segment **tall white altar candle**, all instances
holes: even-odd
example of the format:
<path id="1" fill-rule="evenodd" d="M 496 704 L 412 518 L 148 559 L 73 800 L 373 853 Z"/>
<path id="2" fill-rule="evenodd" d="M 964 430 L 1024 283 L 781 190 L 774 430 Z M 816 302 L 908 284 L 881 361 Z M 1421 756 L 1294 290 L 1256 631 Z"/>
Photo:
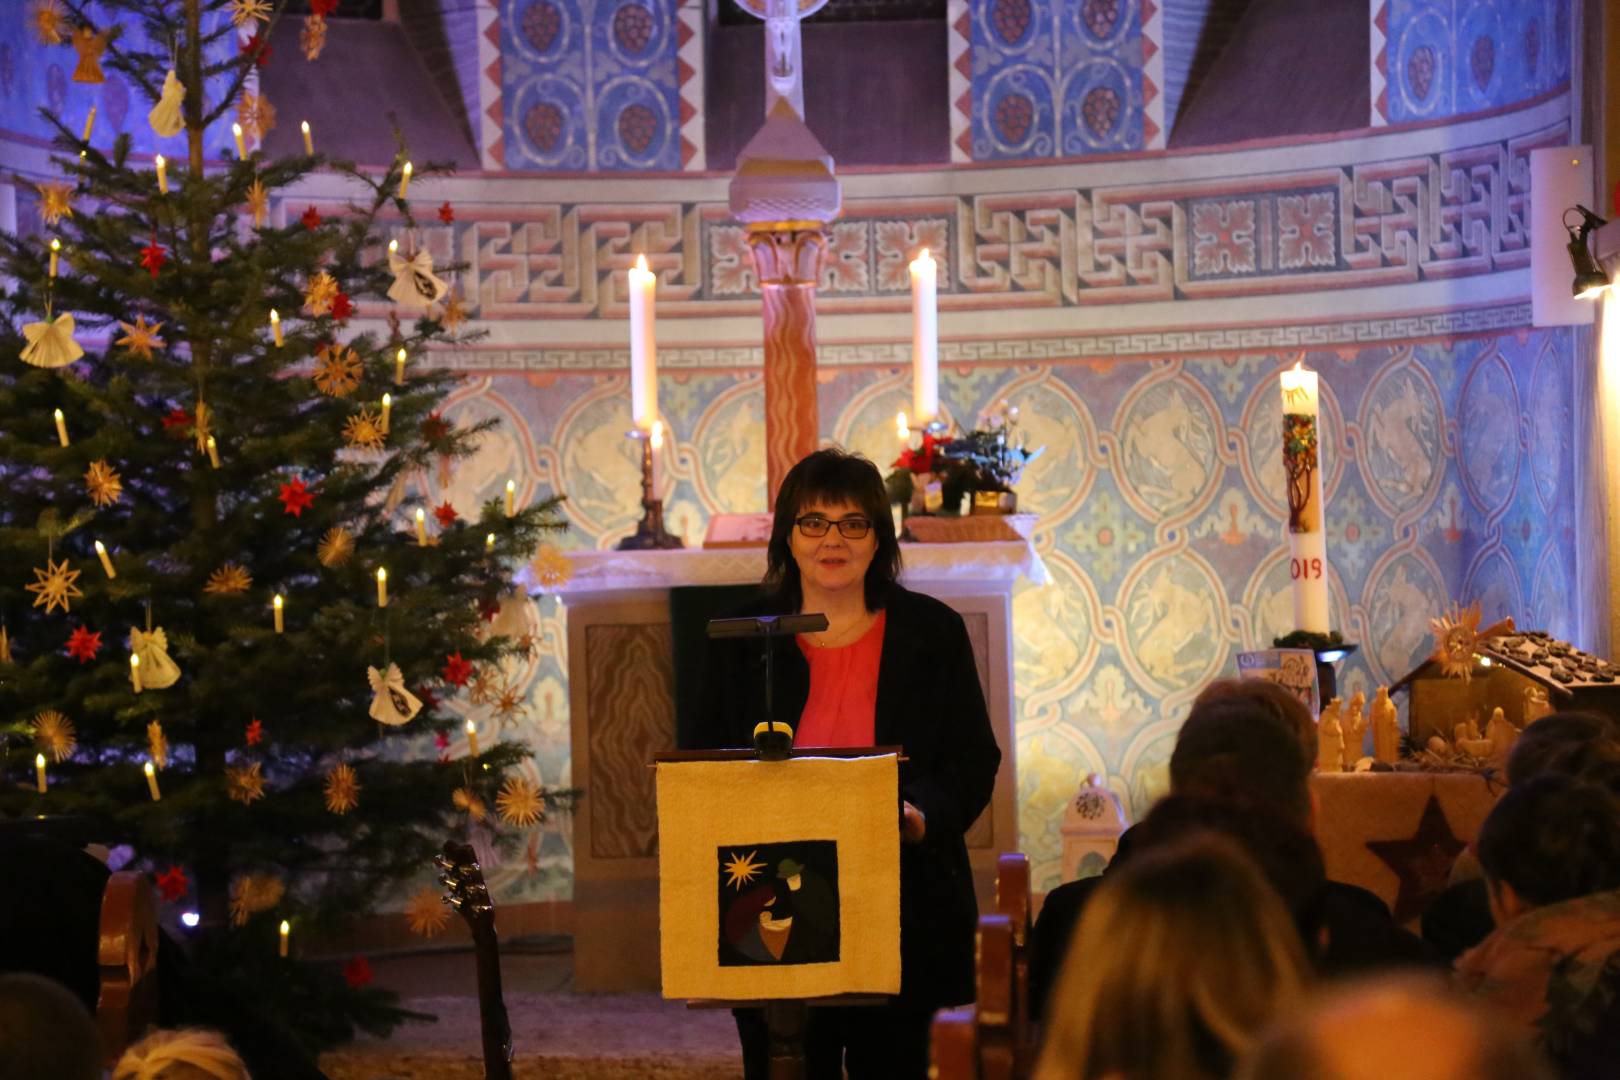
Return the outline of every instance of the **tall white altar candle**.
<path id="1" fill-rule="evenodd" d="M 636 266 L 629 271 L 629 278 L 632 419 L 634 426 L 643 431 L 650 431 L 658 415 L 656 367 L 655 318 L 656 276 L 647 269 L 645 255 L 637 255 Z"/>
<path id="2" fill-rule="evenodd" d="M 1298 365 L 1280 375 L 1283 410 L 1283 457 L 1287 481 L 1288 529 L 1295 629 L 1321 633 L 1330 631 L 1319 436 L 1319 398 L 1317 374 Z"/>
<path id="3" fill-rule="evenodd" d="M 926 248 L 909 265 L 912 295 L 913 321 L 913 421 L 918 427 L 925 427 L 938 417 L 938 345 L 936 289 L 937 265 Z"/>

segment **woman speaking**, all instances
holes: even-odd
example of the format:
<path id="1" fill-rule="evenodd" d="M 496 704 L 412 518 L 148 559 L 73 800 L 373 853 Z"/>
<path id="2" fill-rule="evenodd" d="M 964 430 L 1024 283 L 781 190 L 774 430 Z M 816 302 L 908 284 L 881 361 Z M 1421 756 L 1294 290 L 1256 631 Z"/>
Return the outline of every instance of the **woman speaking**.
<path id="1" fill-rule="evenodd" d="M 900 551 L 881 476 L 870 460 L 828 448 L 806 456 L 786 475 L 777 498 L 761 598 L 736 615 L 820 613 L 827 617 L 827 630 L 774 641 L 772 718 L 792 726 L 796 748 L 899 745 L 904 756 L 899 768 L 901 831 L 900 883 L 902 992 L 880 1008 L 812 1008 L 806 1042 L 808 1077 L 920 1077 L 927 1076 L 929 1026 L 933 1010 L 973 1000 L 976 904 L 964 834 L 988 803 L 1001 755 L 992 732 L 969 638 L 961 617 L 942 602 L 899 586 Z M 748 747 L 765 695 L 761 647 L 751 638 L 710 641 L 706 709 L 697 747 Z M 736 1010 L 747 1078 L 765 1078 L 768 1065 L 768 1035 L 761 1009 Z"/>

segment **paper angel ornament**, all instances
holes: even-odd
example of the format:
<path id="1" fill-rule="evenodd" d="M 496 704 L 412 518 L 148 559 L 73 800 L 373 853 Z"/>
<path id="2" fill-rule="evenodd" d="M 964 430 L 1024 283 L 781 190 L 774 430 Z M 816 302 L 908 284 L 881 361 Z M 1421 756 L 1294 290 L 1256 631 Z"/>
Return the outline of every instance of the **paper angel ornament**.
<path id="1" fill-rule="evenodd" d="M 173 136 L 183 129 L 182 105 L 185 95 L 185 89 L 178 79 L 174 68 L 170 68 L 165 77 L 160 97 L 149 113 L 149 124 L 158 135 L 164 137 Z"/>
<path id="2" fill-rule="evenodd" d="M 162 689 L 172 686 L 180 677 L 181 671 L 168 654 L 168 643 L 164 630 L 160 627 L 147 632 L 136 629 L 131 630 L 128 643 L 132 652 L 140 658 L 139 677 L 141 687 L 145 689 Z M 132 683 L 135 677 L 132 670 Z"/>
<path id="3" fill-rule="evenodd" d="M 387 293 L 388 297 L 403 307 L 424 311 L 444 296 L 448 288 L 446 283 L 434 275 L 431 254 L 425 250 L 418 250 L 409 260 L 395 252 L 389 253 L 389 268 L 395 279 Z"/>
<path id="4" fill-rule="evenodd" d="M 44 321 L 24 324 L 23 333 L 28 343 L 20 355 L 24 362 L 43 368 L 53 368 L 62 367 L 80 358 L 84 351 L 73 338 L 75 323 L 71 312 Z"/>
<path id="5" fill-rule="evenodd" d="M 368 681 L 375 695 L 368 714 L 380 723 L 396 726 L 409 722 L 421 709 L 423 703 L 405 688 L 402 673 L 396 664 L 390 663 L 384 674 L 374 667 L 367 668 Z"/>

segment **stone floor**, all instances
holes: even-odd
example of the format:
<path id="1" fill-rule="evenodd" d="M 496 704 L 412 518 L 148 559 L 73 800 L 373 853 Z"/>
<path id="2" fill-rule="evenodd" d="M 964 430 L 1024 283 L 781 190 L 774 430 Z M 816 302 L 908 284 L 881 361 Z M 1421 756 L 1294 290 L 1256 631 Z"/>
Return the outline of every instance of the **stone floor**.
<path id="1" fill-rule="evenodd" d="M 514 1073 L 521 1080 L 612 1080 L 640 1076 L 656 1080 L 728 1079 L 742 1076 L 733 1022 L 728 1012 L 691 1009 L 653 994 L 586 994 L 573 992 L 570 939 L 556 935 L 514 939 L 502 944 L 503 993 L 513 1031 Z M 322 1058 L 322 1066 L 332 1080 L 483 1080 L 474 958 L 470 947 L 369 956 L 378 984 L 399 992 L 406 1007 L 437 1015 L 437 1023 L 406 1025 L 388 1039 L 363 1038 Z"/>

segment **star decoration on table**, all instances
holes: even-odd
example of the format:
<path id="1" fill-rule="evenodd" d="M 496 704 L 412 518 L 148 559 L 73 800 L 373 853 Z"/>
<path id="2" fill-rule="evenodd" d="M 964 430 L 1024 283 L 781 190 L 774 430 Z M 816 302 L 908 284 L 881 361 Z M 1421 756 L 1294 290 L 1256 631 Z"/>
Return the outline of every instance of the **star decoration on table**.
<path id="1" fill-rule="evenodd" d="M 442 529 L 447 529 L 454 525 L 459 519 L 459 515 L 448 499 L 434 510 L 433 514 L 437 522 Z"/>
<path id="2" fill-rule="evenodd" d="M 248 765 L 227 766 L 225 770 L 226 778 L 225 784 L 228 797 L 245 805 L 264 797 L 264 780 L 261 763 L 255 762 Z"/>
<path id="3" fill-rule="evenodd" d="M 301 518 L 302 511 L 312 506 L 315 498 L 314 493 L 308 489 L 301 478 L 296 478 L 289 482 L 282 483 L 277 497 L 283 504 L 285 514 Z"/>
<path id="4" fill-rule="evenodd" d="M 83 593 L 75 584 L 81 572 L 70 568 L 66 559 L 56 563 L 48 555 L 46 569 L 32 568 L 36 578 L 35 583 L 25 586 L 26 590 L 35 594 L 34 607 L 44 606 L 46 615 L 59 606 L 66 613 L 70 613 L 70 600 L 82 597 Z"/>
<path id="5" fill-rule="evenodd" d="M 265 94 L 245 90 L 237 103 L 236 110 L 238 122 L 243 129 L 245 136 L 255 141 L 262 143 L 267 133 L 276 126 L 276 110 Z"/>
<path id="6" fill-rule="evenodd" d="M 250 722 L 245 729 L 244 736 L 246 745 L 250 747 L 258 745 L 263 740 L 263 726 L 262 721 L 255 717 Z"/>
<path id="7" fill-rule="evenodd" d="M 525 777 L 514 776 L 507 779 L 496 798 L 497 809 L 504 822 L 517 827 L 529 827 L 544 819 L 544 808 L 541 793 L 534 783 Z"/>
<path id="8" fill-rule="evenodd" d="M 468 317 L 466 309 L 457 291 L 453 290 L 448 295 L 440 321 L 447 330 L 455 332 L 466 323 Z"/>
<path id="9" fill-rule="evenodd" d="M 431 887 L 426 887 L 412 896 L 406 908 L 409 926 L 413 932 L 430 939 L 442 932 L 449 923 L 450 913 L 440 893 Z"/>
<path id="10" fill-rule="evenodd" d="M 324 790 L 325 804 L 328 811 L 341 816 L 358 807 L 358 797 L 361 787 L 354 769 L 346 763 L 339 763 L 330 770 L 325 780 Z"/>
<path id="11" fill-rule="evenodd" d="M 76 731 L 72 722 L 60 710 L 46 709 L 36 714 L 32 722 L 33 739 L 43 752 L 48 752 L 56 763 L 64 762 L 72 756 L 76 748 Z"/>
<path id="12" fill-rule="evenodd" d="M 50 182 L 35 184 L 40 197 L 39 213 L 44 224 L 55 227 L 64 217 L 73 218 L 72 198 L 74 193 L 72 186 L 64 182 Z"/>
<path id="13" fill-rule="evenodd" d="M 93 660 L 101 647 L 101 633 L 88 631 L 86 627 L 81 625 L 70 633 L 66 646 L 67 654 L 85 664 Z"/>
<path id="14" fill-rule="evenodd" d="M 1398 895 L 1392 907 L 1395 921 L 1403 924 L 1418 917 L 1448 885 L 1451 867 L 1457 856 L 1467 845 L 1456 837 L 1435 795 L 1431 794 L 1413 833 L 1409 838 L 1394 840 L 1368 840 L 1365 845 L 1399 878 Z"/>
<path id="15" fill-rule="evenodd" d="M 262 29 L 258 29 L 251 38 L 241 43 L 240 48 L 240 55 L 253 57 L 254 64 L 261 68 L 265 67 L 271 58 L 273 50 L 265 36 Z"/>
<path id="16" fill-rule="evenodd" d="M 443 679 L 449 684 L 461 687 L 466 685 L 473 672 L 473 665 L 470 661 L 464 660 L 458 650 L 446 656 L 446 662 L 442 670 Z"/>
<path id="17" fill-rule="evenodd" d="M 243 874 L 233 880 L 229 888 L 231 923 L 238 926 L 244 925 L 252 914 L 271 909 L 279 904 L 285 893 L 285 884 L 280 878 L 272 874 Z"/>
<path id="18" fill-rule="evenodd" d="M 158 334 L 165 324 L 161 322 L 149 324 L 144 314 L 139 314 L 133 324 L 121 321 L 117 324 L 125 331 L 125 335 L 115 340 L 115 344 L 128 350 L 131 354 L 150 362 L 154 360 L 153 350 L 164 348 L 166 343 Z"/>
<path id="19" fill-rule="evenodd" d="M 452 803 L 457 809 L 466 813 L 476 822 L 483 822 L 487 816 L 487 808 L 482 798 L 466 786 L 455 789 L 452 795 Z"/>
<path id="20" fill-rule="evenodd" d="M 227 562 L 211 573 L 203 590 L 205 594 L 221 596 L 245 593 L 252 585 L 252 575 L 244 568 L 235 562 Z"/>
<path id="21" fill-rule="evenodd" d="M 113 504 L 120 498 L 122 491 L 121 476 L 105 459 L 99 459 L 90 463 L 84 478 L 87 489 L 94 504 L 103 507 Z"/>
<path id="22" fill-rule="evenodd" d="M 41 44 L 53 46 L 62 44 L 67 40 L 65 32 L 67 21 L 59 0 L 33 0 L 31 19 L 36 37 Z"/>
<path id="23" fill-rule="evenodd" d="M 299 42 L 306 60 L 311 61 L 318 59 L 326 43 L 328 26 L 325 18 L 317 14 L 312 14 L 305 18 L 301 28 Z"/>
<path id="24" fill-rule="evenodd" d="M 317 548 L 317 559 L 324 567 L 335 568 L 344 564 L 352 557 L 355 545 L 353 535 L 343 526 L 336 526 L 329 529 L 323 536 Z"/>
<path id="25" fill-rule="evenodd" d="M 350 989 L 358 990 L 370 984 L 374 979 L 374 974 L 365 956 L 356 956 L 347 962 L 342 969 L 344 978 Z"/>
<path id="26" fill-rule="evenodd" d="M 453 223 L 455 219 L 454 211 L 449 201 L 445 201 L 438 210 L 438 215 L 439 219 L 442 223 L 449 224 Z"/>
<path id="27" fill-rule="evenodd" d="M 1444 676 L 1469 681 L 1476 661 L 1476 653 L 1488 639 L 1514 630 L 1511 618 L 1502 620 L 1483 629 L 1479 627 L 1482 616 L 1481 606 L 1477 601 L 1467 608 L 1454 604 L 1441 617 L 1429 620 L 1436 647 L 1430 657 Z"/>
<path id="28" fill-rule="evenodd" d="M 150 243 L 141 249 L 140 265 L 148 270 L 151 276 L 155 279 L 158 275 L 167 258 L 165 249 L 158 244 L 155 234 Z"/>
<path id="29" fill-rule="evenodd" d="M 260 180 L 255 179 L 247 192 L 247 203 L 255 227 L 260 227 L 264 224 L 269 205 L 269 194 Z"/>
<path id="30" fill-rule="evenodd" d="M 165 768 L 167 764 L 167 741 L 160 722 L 153 719 L 147 726 L 147 733 L 149 745 L 149 755 L 155 767 L 159 769 Z"/>
<path id="31" fill-rule="evenodd" d="M 317 389 L 326 396 L 342 397 L 352 393 L 360 384 L 363 368 L 357 352 L 351 347 L 334 343 L 327 343 L 318 348 L 316 365 L 312 378 Z"/>
<path id="32" fill-rule="evenodd" d="M 335 321 L 346 322 L 353 314 L 353 304 L 347 293 L 340 291 L 333 298 L 331 315 Z"/>
<path id="33" fill-rule="evenodd" d="M 234 26 L 240 27 L 252 20 L 263 22 L 268 22 L 271 14 L 271 5 L 269 0 L 232 0 L 232 22 Z"/>
<path id="34" fill-rule="evenodd" d="M 312 316 L 326 315 L 331 309 L 332 300 L 339 290 L 336 280 L 328 273 L 320 271 L 310 280 L 306 291 L 305 307 Z"/>
<path id="35" fill-rule="evenodd" d="M 189 881 L 183 869 L 177 865 L 171 865 L 166 871 L 156 876 L 155 883 L 160 894 L 165 902 L 173 903 L 183 898 L 189 891 Z"/>
<path id="36" fill-rule="evenodd" d="M 319 228 L 322 222 L 321 216 L 316 206 L 311 204 L 301 216 L 300 221 L 307 229 L 314 230 Z"/>
<path id="37" fill-rule="evenodd" d="M 346 443 L 352 448 L 370 450 L 380 450 L 385 444 L 386 436 L 381 427 L 381 414 L 364 406 L 358 413 L 352 415 L 344 422 L 343 435 Z"/>

